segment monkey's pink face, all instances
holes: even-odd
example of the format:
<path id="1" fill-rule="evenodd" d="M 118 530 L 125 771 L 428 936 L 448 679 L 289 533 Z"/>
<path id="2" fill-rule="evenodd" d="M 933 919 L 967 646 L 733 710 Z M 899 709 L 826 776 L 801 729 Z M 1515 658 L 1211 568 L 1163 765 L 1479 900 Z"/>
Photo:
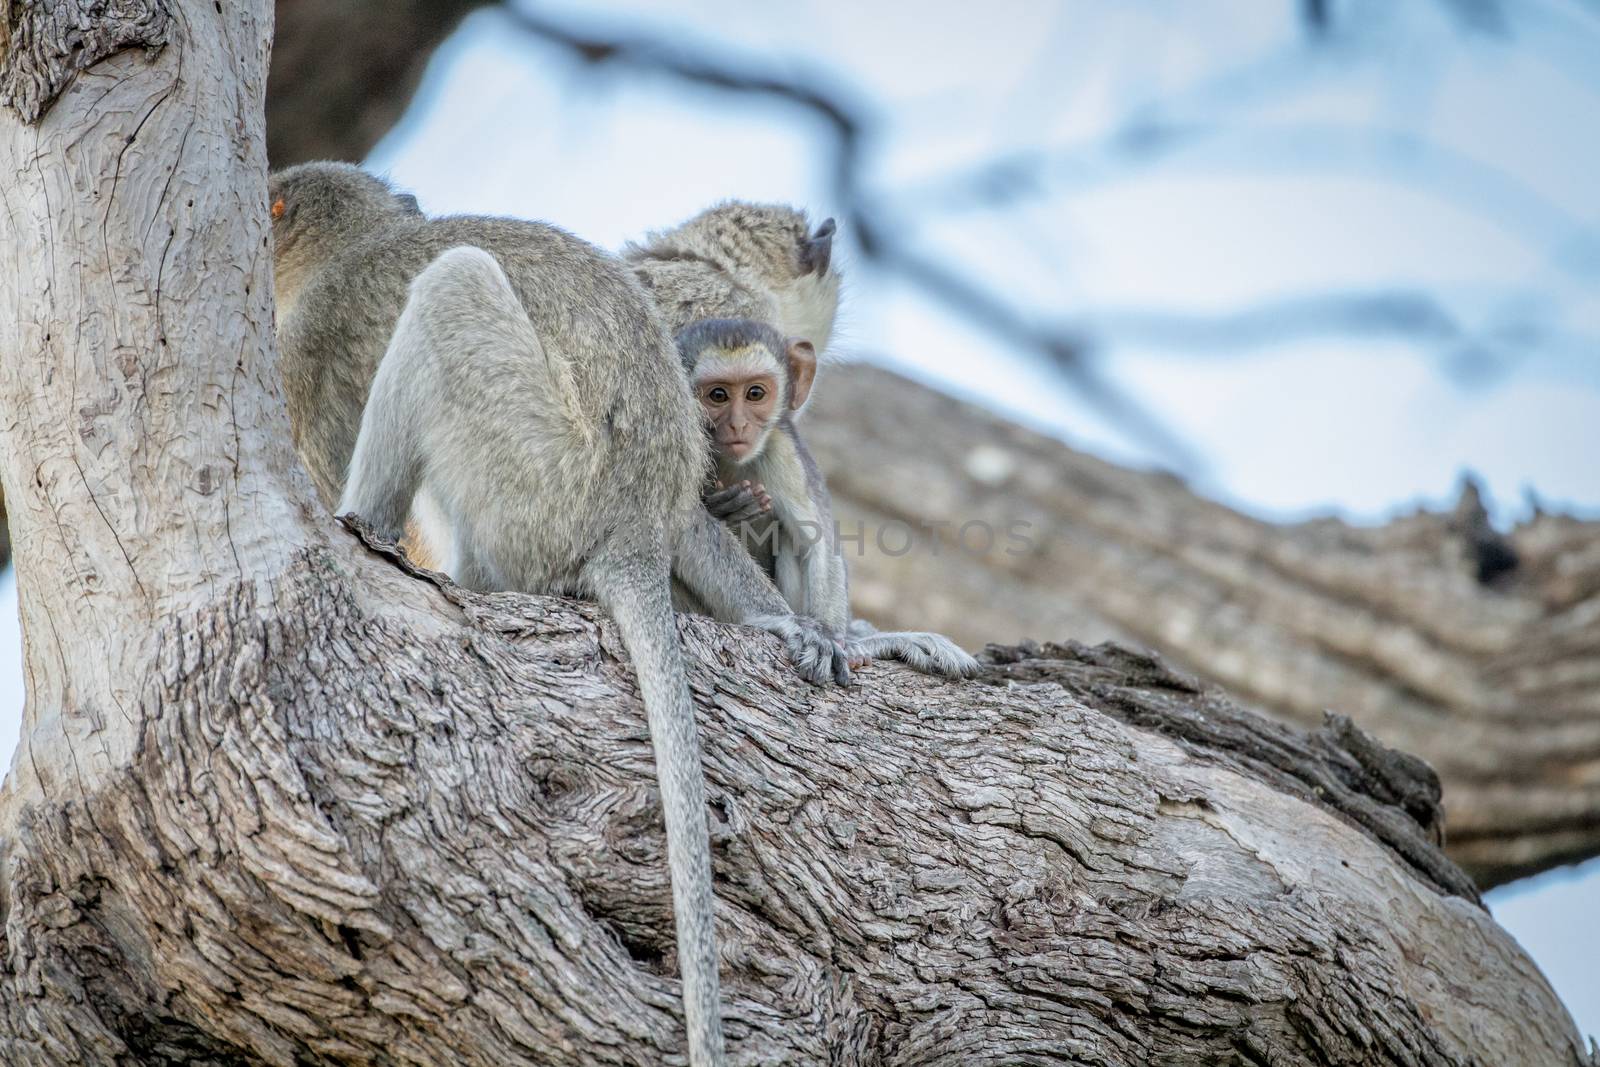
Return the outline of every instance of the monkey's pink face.
<path id="1" fill-rule="evenodd" d="M 757 453 L 777 413 L 780 393 L 775 376 L 771 374 L 754 374 L 745 376 L 707 378 L 696 381 L 696 392 L 712 431 L 717 451 L 736 462 L 742 462 Z"/>

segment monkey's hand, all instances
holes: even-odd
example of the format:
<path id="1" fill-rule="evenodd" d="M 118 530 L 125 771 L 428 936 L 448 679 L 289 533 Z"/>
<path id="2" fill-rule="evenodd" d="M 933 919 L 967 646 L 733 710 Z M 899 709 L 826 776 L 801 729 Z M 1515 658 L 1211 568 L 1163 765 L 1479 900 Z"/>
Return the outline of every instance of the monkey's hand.
<path id="1" fill-rule="evenodd" d="M 810 616 L 792 615 L 760 615 L 745 620 L 747 624 L 774 634 L 784 641 L 793 664 L 798 673 L 810 683 L 824 685 L 831 681 L 840 685 L 850 685 L 851 679 L 849 658 L 843 645 L 825 626 Z"/>
<path id="2" fill-rule="evenodd" d="M 725 487 L 720 481 L 703 495 L 703 501 L 708 511 L 719 520 L 731 526 L 735 526 L 750 521 L 771 510 L 771 500 L 761 484 L 744 481 Z"/>
<path id="3" fill-rule="evenodd" d="M 873 632 L 869 624 L 852 623 L 848 635 L 841 642 L 850 667 L 858 667 L 873 659 L 897 659 L 921 672 L 953 678 L 972 678 L 980 672 L 981 666 L 974 658 L 944 636 L 929 632 Z"/>

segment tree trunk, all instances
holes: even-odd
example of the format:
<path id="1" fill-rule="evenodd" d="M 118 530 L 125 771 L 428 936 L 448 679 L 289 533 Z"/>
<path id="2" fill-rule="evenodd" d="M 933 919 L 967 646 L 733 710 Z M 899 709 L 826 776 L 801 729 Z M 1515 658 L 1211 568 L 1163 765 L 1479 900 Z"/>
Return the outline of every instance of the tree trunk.
<path id="1" fill-rule="evenodd" d="M 666 868 L 643 712 L 614 627 L 591 605 L 554 598 L 467 594 L 372 552 L 322 514 L 290 451 L 272 349 L 261 96 L 269 21 L 264 3 L 134 0 L 114 5 L 10 8 L 1 77 L 0 162 L 7 175 L 0 232 L 12 285 L 0 288 L 0 463 L 15 535 L 29 686 L 23 741 L 0 795 L 0 1043 L 14 1064 L 653 1064 L 682 1061 Z M 1532 964 L 1479 906 L 1462 874 L 1433 849 L 1436 787 L 1426 769 L 1335 721 L 1314 735 L 1262 721 L 1147 659 L 1112 648 L 999 649 L 985 678 L 961 685 L 876 665 L 850 690 L 799 685 L 773 640 L 702 618 L 681 623 L 704 727 L 730 1036 L 735 1063 L 962 1065 L 989 1063 L 1585 1064 L 1572 1023 Z"/>
<path id="2" fill-rule="evenodd" d="M 1450 828 L 1449 852 L 1484 888 L 1600 852 L 1600 524 L 1544 513 L 1503 537 L 1492 530 L 1470 485 L 1453 515 L 1422 512 L 1367 529 L 1331 519 L 1284 525 L 1260 522 L 1198 497 L 1167 475 L 1119 468 L 882 370 L 853 366 L 827 378 L 803 429 L 827 476 L 844 533 L 865 529 L 864 542 L 849 542 L 855 606 L 882 626 L 942 630 L 970 648 L 1005 635 L 1072 635 L 1084 641 L 1119 640 L 1147 646 L 1282 720 L 1314 725 L 1328 707 L 1347 714 L 1386 743 L 1422 756 L 1441 773 Z M 985 528 L 998 535 L 986 551 Z"/>

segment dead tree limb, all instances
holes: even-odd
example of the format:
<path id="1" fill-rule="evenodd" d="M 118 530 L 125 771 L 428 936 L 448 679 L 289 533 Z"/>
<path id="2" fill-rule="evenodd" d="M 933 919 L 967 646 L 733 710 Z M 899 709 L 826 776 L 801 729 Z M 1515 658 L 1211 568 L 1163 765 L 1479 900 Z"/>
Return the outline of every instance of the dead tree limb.
<path id="1" fill-rule="evenodd" d="M 457 27 L 464 16 L 490 0 L 277 0 L 272 62 L 267 81 L 268 159 L 274 168 L 313 159 L 360 160 L 396 124 L 409 104 L 436 47 Z"/>
<path id="2" fill-rule="evenodd" d="M 1111 639 L 1147 646 L 1284 721 L 1319 725 L 1327 708 L 1346 714 L 1387 743 L 1425 758 L 1443 779 L 1449 853 L 1485 887 L 1600 853 L 1600 523 L 1546 513 L 1503 536 L 1492 531 L 1470 487 L 1454 513 L 1420 512 L 1371 529 L 1329 519 L 1284 526 L 1253 519 L 1196 496 L 1171 476 L 1119 468 L 885 371 L 855 366 L 828 378 L 819 390 L 805 432 L 826 472 L 845 533 L 866 524 L 861 556 L 851 559 L 856 606 L 880 624 L 944 630 L 972 648 L 997 637 L 1070 635 L 1088 642 Z M 982 527 L 997 533 L 986 550 Z"/>

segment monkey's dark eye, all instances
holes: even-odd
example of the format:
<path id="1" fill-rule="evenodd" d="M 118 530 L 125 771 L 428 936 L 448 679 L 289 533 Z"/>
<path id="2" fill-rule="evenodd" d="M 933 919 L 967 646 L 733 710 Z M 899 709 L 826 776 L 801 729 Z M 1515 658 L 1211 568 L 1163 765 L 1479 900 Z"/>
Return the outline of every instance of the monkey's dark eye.
<path id="1" fill-rule="evenodd" d="M 747 400 L 758 403 L 764 399 L 767 391 L 763 386 L 757 385 L 750 388 L 747 392 Z"/>
<path id="2" fill-rule="evenodd" d="M 715 387 L 707 392 L 706 396 L 714 403 L 722 404 L 728 402 L 729 396 L 727 390 L 722 387 Z"/>

